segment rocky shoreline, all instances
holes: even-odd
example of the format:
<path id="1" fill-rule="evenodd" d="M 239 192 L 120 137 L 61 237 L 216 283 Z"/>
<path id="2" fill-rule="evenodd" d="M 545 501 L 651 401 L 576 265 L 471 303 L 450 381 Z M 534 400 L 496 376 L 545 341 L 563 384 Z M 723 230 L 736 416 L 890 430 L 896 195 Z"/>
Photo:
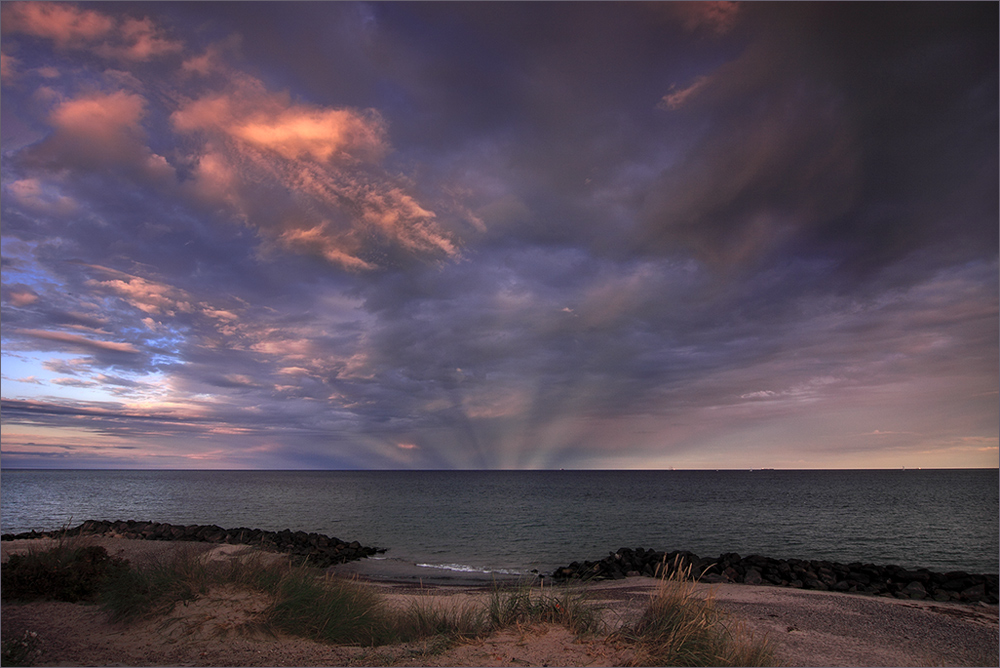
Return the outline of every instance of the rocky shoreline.
<path id="1" fill-rule="evenodd" d="M 551 577 L 557 581 L 576 580 L 622 579 L 632 576 L 654 576 L 671 573 L 677 568 L 690 568 L 693 575 L 701 575 L 701 581 L 709 583 L 739 583 L 755 585 L 770 585 L 824 591 L 849 592 L 904 599 L 967 603 L 998 604 L 998 574 L 971 574 L 961 571 L 938 573 L 924 569 L 908 570 L 896 565 L 879 566 L 857 562 L 846 564 L 819 560 L 777 559 L 756 555 L 743 557 L 735 553 L 725 553 L 716 558 L 704 558 L 687 551 L 661 552 L 639 548 L 621 548 L 598 561 L 575 562 L 555 570 Z"/>
<path id="2" fill-rule="evenodd" d="M 174 525 L 167 523 L 135 521 L 114 521 L 88 520 L 78 526 L 68 529 L 43 532 L 33 531 L 16 534 L 2 534 L 0 541 L 43 538 L 59 538 L 89 535 L 105 535 L 129 539 L 167 541 L 186 541 L 225 544 L 245 544 L 304 558 L 309 563 L 322 568 L 365 558 L 372 555 L 385 552 L 384 548 L 363 546 L 357 541 L 347 542 L 334 537 L 292 530 L 272 531 L 246 528 L 224 529 L 215 525 Z"/>

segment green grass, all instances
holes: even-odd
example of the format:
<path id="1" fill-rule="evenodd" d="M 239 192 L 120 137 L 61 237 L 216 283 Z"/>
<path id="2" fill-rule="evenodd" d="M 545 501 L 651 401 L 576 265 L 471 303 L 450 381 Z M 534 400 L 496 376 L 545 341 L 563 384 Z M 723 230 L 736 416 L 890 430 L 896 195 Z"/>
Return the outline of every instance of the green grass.
<path id="1" fill-rule="evenodd" d="M 695 580 L 691 579 L 690 566 L 680 569 L 676 563 L 672 574 L 660 580 L 655 594 L 637 622 L 620 630 L 616 635 L 634 645 L 636 650 L 633 665 L 654 666 L 775 666 L 773 650 L 766 638 L 756 638 L 739 622 L 733 619 L 718 608 L 711 592 L 703 596 L 696 593 Z"/>
<path id="2" fill-rule="evenodd" d="M 373 588 L 331 577 L 318 577 L 305 568 L 300 567 L 289 571 L 277 582 L 273 592 L 276 599 L 266 614 L 268 625 L 278 630 L 324 642 L 341 644 L 374 645 L 386 644 L 395 640 L 394 619 L 382 598 Z"/>
<path id="3" fill-rule="evenodd" d="M 585 594 L 580 590 L 563 587 L 555 587 L 546 592 L 541 588 L 537 591 L 527 583 L 510 586 L 495 586 L 488 597 L 486 604 L 486 623 L 490 629 L 497 630 L 516 625 L 539 623 L 554 623 L 563 625 L 579 635 L 594 634 L 601 632 L 603 627 L 599 614 L 587 601 Z"/>

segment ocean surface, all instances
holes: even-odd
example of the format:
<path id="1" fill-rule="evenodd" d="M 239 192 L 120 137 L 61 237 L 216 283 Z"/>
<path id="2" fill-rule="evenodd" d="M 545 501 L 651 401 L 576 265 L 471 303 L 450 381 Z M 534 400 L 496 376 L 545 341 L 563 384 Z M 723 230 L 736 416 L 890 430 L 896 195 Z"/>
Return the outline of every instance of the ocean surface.
<path id="1" fill-rule="evenodd" d="M 998 573 L 998 526 L 998 469 L 974 470 L 734 471 L 169 471 L 3 470 L 0 474 L 0 529 L 5 534 L 74 526 L 87 519 L 151 521 L 316 532 L 388 550 L 381 558 L 439 571 L 516 574 L 537 570 L 546 573 L 576 560 L 596 560 L 621 547 L 686 550 L 708 558 L 727 552 L 775 557 L 889 564 L 943 571 Z"/>

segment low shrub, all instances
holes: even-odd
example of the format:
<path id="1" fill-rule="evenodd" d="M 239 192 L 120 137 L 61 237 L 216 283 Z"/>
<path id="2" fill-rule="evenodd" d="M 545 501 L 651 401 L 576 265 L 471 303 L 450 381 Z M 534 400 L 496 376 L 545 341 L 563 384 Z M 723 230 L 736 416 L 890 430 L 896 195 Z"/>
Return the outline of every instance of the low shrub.
<path id="1" fill-rule="evenodd" d="M 128 560 L 109 556 L 105 548 L 98 546 L 73 546 L 67 543 L 61 543 L 55 547 L 45 551 L 11 555 L 0 571 L 0 592 L 3 600 L 22 600 L 53 599 L 61 601 L 73 602 L 94 600 L 106 582 L 129 570 Z"/>

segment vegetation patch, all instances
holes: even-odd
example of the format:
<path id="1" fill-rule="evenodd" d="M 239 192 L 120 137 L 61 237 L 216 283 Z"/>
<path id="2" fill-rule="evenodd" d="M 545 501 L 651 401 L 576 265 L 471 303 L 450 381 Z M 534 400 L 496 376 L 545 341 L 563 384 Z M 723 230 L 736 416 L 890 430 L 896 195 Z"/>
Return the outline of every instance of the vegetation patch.
<path id="1" fill-rule="evenodd" d="M 615 635 L 635 646 L 636 650 L 633 665 L 650 666 L 774 666 L 775 660 L 772 648 L 766 638 L 756 638 L 740 623 L 718 608 L 711 592 L 704 596 L 695 593 L 696 582 L 691 576 L 691 566 L 679 567 L 676 563 L 669 576 L 661 578 L 654 596 L 637 622 L 618 631 Z"/>
<path id="2" fill-rule="evenodd" d="M 133 569 L 126 560 L 110 558 L 102 547 L 62 544 L 48 551 L 14 556 L 3 567 L 3 599 L 47 598 L 68 601 L 99 601 L 112 620 L 125 623 L 171 612 L 178 603 L 190 602 L 224 586 L 259 593 L 266 607 L 242 627 L 290 634 L 326 643 L 374 647 L 419 641 L 423 644 L 414 651 L 422 655 L 438 653 L 464 640 L 484 637 L 507 628 L 547 624 L 562 625 L 578 636 L 608 633 L 599 610 L 589 600 L 585 589 L 562 586 L 543 588 L 526 583 L 494 587 L 482 601 L 455 605 L 419 598 L 407 606 L 392 606 L 376 587 L 325 574 L 313 567 L 263 559 L 260 555 L 212 562 L 184 552 L 171 559 Z M 676 566 L 660 580 L 656 593 L 639 618 L 612 634 L 611 639 L 633 646 L 635 665 L 734 666 L 775 665 L 769 642 L 753 637 L 737 622 L 717 608 L 713 597 L 697 595 L 689 568 Z M 30 637 L 5 640 L 3 666 L 27 662 L 36 650 Z"/>
<path id="3" fill-rule="evenodd" d="M 105 548 L 98 546 L 73 546 L 67 543 L 61 543 L 55 547 L 46 551 L 33 552 L 11 555 L 0 571 L 0 590 L 4 601 L 50 599 L 69 602 L 92 601 L 106 584 L 130 570 L 127 560 L 109 556 Z"/>

